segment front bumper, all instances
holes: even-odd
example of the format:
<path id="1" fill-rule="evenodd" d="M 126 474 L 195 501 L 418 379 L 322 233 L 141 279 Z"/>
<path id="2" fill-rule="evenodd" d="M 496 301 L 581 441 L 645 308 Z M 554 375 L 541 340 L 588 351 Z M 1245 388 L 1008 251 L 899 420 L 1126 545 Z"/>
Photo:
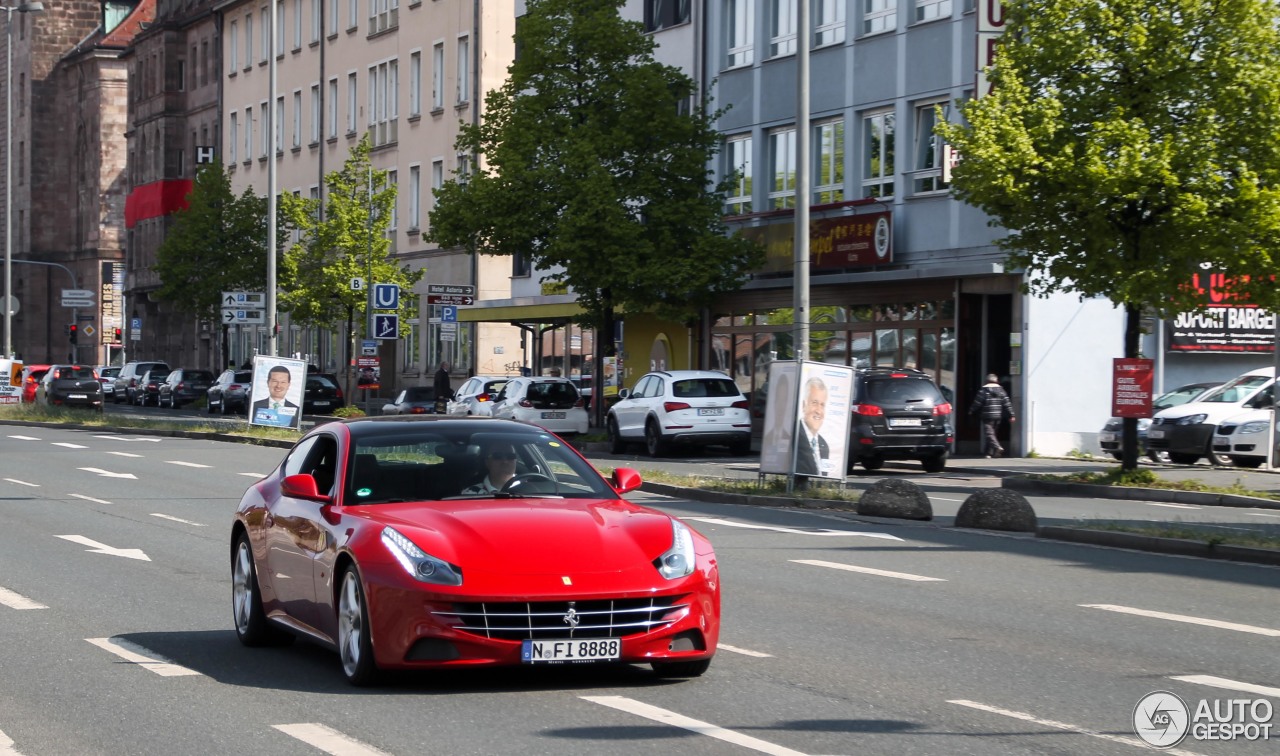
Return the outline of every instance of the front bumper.
<path id="1" fill-rule="evenodd" d="M 1216 425 L 1208 424 L 1198 424 L 1194 425 L 1167 425 L 1153 426 L 1148 430 L 1146 444 L 1150 450 L 1168 452 L 1172 454 L 1204 455 L 1209 448 Z"/>

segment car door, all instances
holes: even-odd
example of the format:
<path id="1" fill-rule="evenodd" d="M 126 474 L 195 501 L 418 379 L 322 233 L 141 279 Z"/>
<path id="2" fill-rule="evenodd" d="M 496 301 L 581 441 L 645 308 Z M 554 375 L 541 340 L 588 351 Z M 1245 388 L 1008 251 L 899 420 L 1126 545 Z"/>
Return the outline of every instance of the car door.
<path id="1" fill-rule="evenodd" d="M 508 382 L 495 399 L 492 411 L 493 416 L 508 419 L 512 418 L 512 413 L 511 408 L 514 403 L 514 398 L 519 396 L 521 392 L 520 387 L 523 381 L 516 379 Z"/>
<path id="2" fill-rule="evenodd" d="M 455 394 L 453 399 L 448 401 L 446 412 L 451 415 L 466 415 L 470 397 L 475 394 L 475 388 L 479 383 L 479 379 L 475 378 L 471 378 L 466 381 L 458 390 Z"/>
<path id="3" fill-rule="evenodd" d="M 644 398 L 654 385 L 655 377 L 650 374 L 642 377 L 636 385 L 627 399 L 619 401 L 614 408 L 615 417 L 618 423 L 619 433 L 624 437 L 637 437 L 643 435 L 643 424 L 647 407 Z"/>
<path id="4" fill-rule="evenodd" d="M 314 563 L 331 540 L 323 527 L 319 503 L 285 496 L 282 491 L 269 507 L 263 524 L 268 549 L 271 578 L 279 609 L 305 625 L 315 628 L 317 620 Z M 337 443 L 330 435 L 320 434 L 307 439 L 294 448 L 281 469 L 281 478 L 296 474 L 307 473 L 317 477 L 317 490 L 330 493 L 334 485 L 332 476 L 324 479 L 316 473 L 331 445 Z"/>

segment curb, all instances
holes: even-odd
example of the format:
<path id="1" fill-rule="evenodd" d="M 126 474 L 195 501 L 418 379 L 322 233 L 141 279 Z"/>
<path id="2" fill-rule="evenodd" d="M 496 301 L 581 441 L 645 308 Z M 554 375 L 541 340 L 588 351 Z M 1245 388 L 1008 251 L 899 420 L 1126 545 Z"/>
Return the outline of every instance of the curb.
<path id="1" fill-rule="evenodd" d="M 1019 492 L 1053 496 L 1064 496 L 1075 495 L 1091 498 L 1150 501 L 1185 504 L 1280 510 L 1280 500 L 1231 494 L 1144 488 L 1036 480 L 1020 476 L 1001 478 L 1001 486 Z"/>
<path id="2" fill-rule="evenodd" d="M 797 507 L 812 509 L 843 511 L 855 511 L 854 503 L 841 501 L 782 497 L 760 496 L 688 488 L 667 484 L 643 481 L 640 490 L 644 492 L 712 503 L 725 503 L 760 506 Z"/>
<path id="3" fill-rule="evenodd" d="M 1037 530 L 1036 537 L 1047 539 L 1167 554 L 1276 566 L 1280 566 L 1280 550 L 1245 547 L 1182 539 L 1166 538 L 1127 533 L 1060 526 L 1043 526 Z"/>

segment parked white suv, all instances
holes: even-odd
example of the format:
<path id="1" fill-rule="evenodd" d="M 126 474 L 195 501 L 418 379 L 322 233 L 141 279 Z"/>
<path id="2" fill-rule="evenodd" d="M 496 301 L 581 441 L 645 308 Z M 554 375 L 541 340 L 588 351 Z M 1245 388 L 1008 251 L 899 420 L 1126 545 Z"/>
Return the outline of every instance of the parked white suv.
<path id="1" fill-rule="evenodd" d="M 1218 425 L 1213 438 L 1213 453 L 1229 458 L 1236 467 L 1255 468 L 1270 462 L 1267 451 L 1270 434 L 1273 399 L 1273 386 L 1256 393 L 1244 406 L 1247 411 L 1231 417 Z"/>
<path id="2" fill-rule="evenodd" d="M 491 416 L 536 425 L 557 434 L 584 434 L 588 431 L 589 418 L 582 399 L 574 382 L 562 377 L 519 377 L 508 379 L 494 403 Z"/>
<path id="3" fill-rule="evenodd" d="M 1202 456 L 1207 456 L 1212 464 L 1231 465 L 1231 458 L 1214 450 L 1213 436 L 1218 425 L 1229 418 L 1246 411 L 1245 403 L 1273 383 L 1274 367 L 1265 367 L 1248 372 L 1226 383 L 1198 400 L 1162 410 L 1154 416 L 1147 432 L 1147 446 L 1152 453 L 1167 452 L 1171 461 L 1177 464 L 1195 464 Z"/>
<path id="4" fill-rule="evenodd" d="M 728 446 L 734 456 L 750 453 L 751 427 L 748 401 L 734 382 L 723 373 L 697 370 L 653 371 L 641 377 L 633 389 L 619 391 L 619 401 L 610 408 L 606 421 L 611 453 L 623 453 L 629 443 L 644 443 L 649 454 L 655 457 L 664 455 L 676 444 Z"/>

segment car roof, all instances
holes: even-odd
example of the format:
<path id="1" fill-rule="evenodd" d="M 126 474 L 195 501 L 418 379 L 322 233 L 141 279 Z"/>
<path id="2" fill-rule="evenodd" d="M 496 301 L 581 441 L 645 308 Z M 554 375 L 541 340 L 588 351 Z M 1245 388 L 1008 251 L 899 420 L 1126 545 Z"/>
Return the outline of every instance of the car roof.
<path id="1" fill-rule="evenodd" d="M 489 432 L 500 431 L 515 434 L 534 435 L 547 434 L 548 432 L 538 427 L 505 419 L 472 416 L 464 417 L 441 415 L 388 415 L 390 416 L 360 417 L 337 420 L 316 426 L 315 430 L 344 426 L 355 439 L 365 435 L 382 435 L 398 426 L 408 427 L 412 424 L 421 423 L 445 423 L 461 432 Z"/>
<path id="2" fill-rule="evenodd" d="M 667 370 L 665 371 L 650 371 L 649 375 L 656 375 L 678 379 L 703 378 L 708 378 L 732 380 L 729 375 L 718 371 L 700 370 Z"/>

